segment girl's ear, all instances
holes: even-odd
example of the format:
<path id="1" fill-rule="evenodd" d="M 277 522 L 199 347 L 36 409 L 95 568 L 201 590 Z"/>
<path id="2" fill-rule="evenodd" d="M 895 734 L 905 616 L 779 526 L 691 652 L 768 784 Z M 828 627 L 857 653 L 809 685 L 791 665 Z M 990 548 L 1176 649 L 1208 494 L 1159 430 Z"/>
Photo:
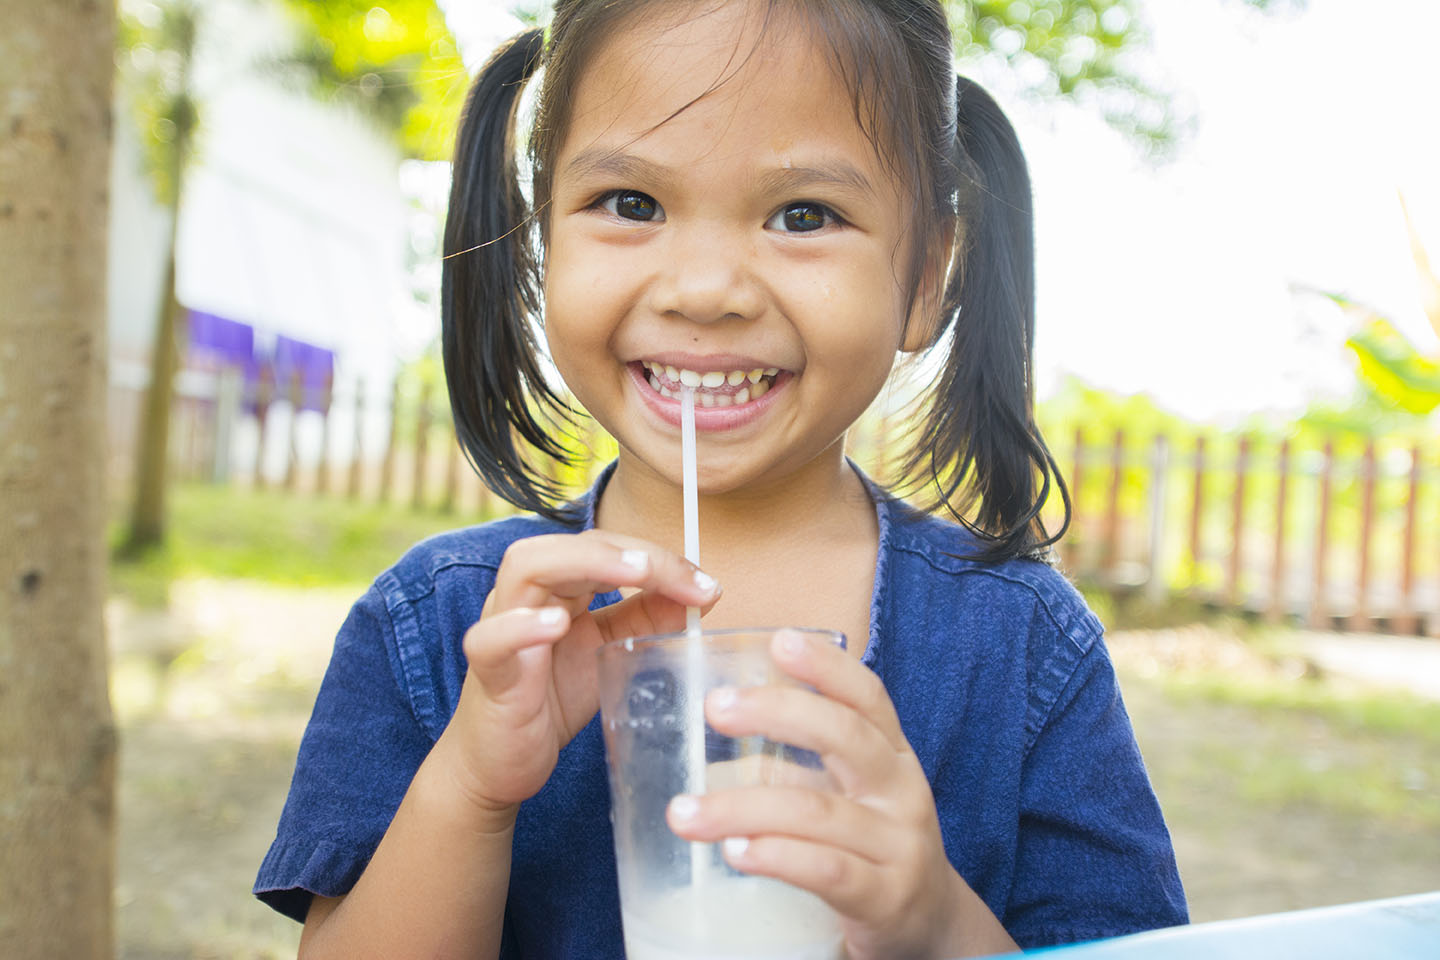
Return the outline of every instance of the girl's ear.
<path id="1" fill-rule="evenodd" d="M 945 298 L 950 272 L 956 262 L 955 253 L 963 239 L 963 228 L 953 220 L 949 226 L 939 229 L 926 254 L 918 286 L 907 317 L 900 347 L 901 352 L 912 353 L 928 349 L 938 340 L 944 329 Z"/>

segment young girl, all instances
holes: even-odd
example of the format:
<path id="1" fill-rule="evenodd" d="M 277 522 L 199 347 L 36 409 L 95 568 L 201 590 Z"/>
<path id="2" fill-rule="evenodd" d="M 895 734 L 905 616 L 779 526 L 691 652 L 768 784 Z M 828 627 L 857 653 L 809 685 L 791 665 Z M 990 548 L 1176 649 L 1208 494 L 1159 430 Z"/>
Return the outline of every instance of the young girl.
<path id="1" fill-rule="evenodd" d="M 820 692 L 801 708 L 747 693 L 706 705 L 713 726 L 736 736 L 761 731 L 819 753 L 841 787 L 833 796 L 785 787 L 675 799 L 668 822 L 681 837 L 724 845 L 732 866 L 812 890 L 839 912 L 851 960 L 970 956 L 1183 923 L 1187 915 L 1167 833 L 1140 760 L 1095 617 L 1042 556 L 1051 542 L 1037 514 L 1057 474 L 1031 416 L 1032 263 L 1029 182 L 1015 135 L 989 96 L 953 72 L 951 39 L 939 0 L 559 0 L 550 33 L 527 32 L 498 53 L 475 82 L 460 135 L 446 241 L 444 351 L 458 433 L 486 483 L 531 514 L 424 541 L 376 581 L 343 626 L 301 750 L 288 803 L 255 887 L 260 898 L 306 924 L 300 952 L 309 957 L 621 958 L 623 951 L 595 682 L 595 649 L 606 640 L 681 629 L 686 605 L 701 605 L 709 628 L 782 623 L 843 629 L 849 649 L 775 643 L 778 663 Z M 898 355 L 945 351 L 907 462 L 941 518 L 909 507 L 865 478 L 843 455 L 844 434 L 882 388 Z M 619 456 L 584 499 L 562 506 L 527 448 L 562 456 L 544 426 L 564 405 L 547 383 L 535 330 L 571 393 L 618 440 Z M 680 386 L 695 386 L 703 573 L 681 560 Z M 517 97 L 543 67 L 532 128 L 516 132 Z M 529 196 L 519 178 L 516 142 L 529 146 Z"/>

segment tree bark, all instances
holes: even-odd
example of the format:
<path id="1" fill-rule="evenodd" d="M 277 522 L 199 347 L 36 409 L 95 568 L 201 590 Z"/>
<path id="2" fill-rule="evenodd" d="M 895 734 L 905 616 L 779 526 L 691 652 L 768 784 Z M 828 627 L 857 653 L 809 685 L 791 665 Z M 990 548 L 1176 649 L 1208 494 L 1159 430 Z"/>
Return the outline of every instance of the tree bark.
<path id="1" fill-rule="evenodd" d="M 104 586 L 105 275 L 115 9 L 112 0 L 0 0 L 0 258 L 0 955 L 10 960 L 64 957 L 85 960 L 113 956 L 112 901 L 114 850 L 113 807 L 116 741 L 108 699 L 102 613 Z"/>

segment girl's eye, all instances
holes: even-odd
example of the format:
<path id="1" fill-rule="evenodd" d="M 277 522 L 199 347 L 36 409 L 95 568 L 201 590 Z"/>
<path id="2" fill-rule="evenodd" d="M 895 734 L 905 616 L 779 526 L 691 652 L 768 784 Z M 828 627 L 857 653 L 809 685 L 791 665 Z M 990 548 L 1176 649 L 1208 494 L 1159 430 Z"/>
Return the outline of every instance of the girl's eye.
<path id="1" fill-rule="evenodd" d="M 767 228 L 781 230 L 787 232 L 812 232 L 837 223 L 839 218 L 827 207 L 821 204 L 810 202 L 796 202 L 786 206 L 775 214 L 767 224 Z"/>
<path id="2" fill-rule="evenodd" d="M 600 199 L 599 206 L 611 213 L 623 219 L 647 222 L 665 220 L 663 211 L 657 202 L 647 194 L 631 190 L 614 190 Z"/>

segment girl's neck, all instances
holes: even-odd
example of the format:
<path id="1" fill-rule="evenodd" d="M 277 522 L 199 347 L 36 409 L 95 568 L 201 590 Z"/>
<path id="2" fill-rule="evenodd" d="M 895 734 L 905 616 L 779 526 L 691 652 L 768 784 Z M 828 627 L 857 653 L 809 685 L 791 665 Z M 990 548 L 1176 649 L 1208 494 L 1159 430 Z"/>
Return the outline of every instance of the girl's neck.
<path id="1" fill-rule="evenodd" d="M 843 440 L 788 476 L 726 493 L 698 497 L 702 567 L 706 557 L 731 556 L 737 550 L 749 556 L 760 546 L 781 548 L 819 542 L 855 529 L 857 517 L 873 516 L 873 506 L 864 485 L 843 455 Z M 683 491 L 669 479 L 622 451 L 616 468 L 596 509 L 596 527 L 649 540 L 678 554 L 683 552 Z"/>

